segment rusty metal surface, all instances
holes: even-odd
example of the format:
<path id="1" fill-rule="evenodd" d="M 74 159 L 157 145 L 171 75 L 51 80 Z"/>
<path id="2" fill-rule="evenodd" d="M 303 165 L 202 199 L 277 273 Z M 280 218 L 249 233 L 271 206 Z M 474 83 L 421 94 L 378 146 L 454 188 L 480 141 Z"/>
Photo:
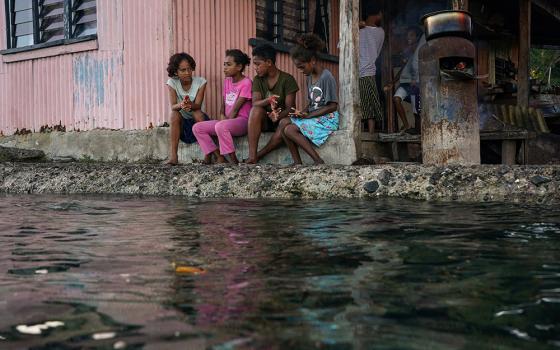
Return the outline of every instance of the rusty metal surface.
<path id="1" fill-rule="evenodd" d="M 422 129 L 423 163 L 428 164 L 440 165 L 455 164 L 480 164 L 480 146 L 479 121 L 476 80 L 452 80 L 442 79 L 440 75 L 440 57 L 463 57 L 475 59 L 475 47 L 470 41 L 460 38 L 445 37 L 431 40 L 421 48 L 419 55 L 419 61 L 422 107 Z"/>

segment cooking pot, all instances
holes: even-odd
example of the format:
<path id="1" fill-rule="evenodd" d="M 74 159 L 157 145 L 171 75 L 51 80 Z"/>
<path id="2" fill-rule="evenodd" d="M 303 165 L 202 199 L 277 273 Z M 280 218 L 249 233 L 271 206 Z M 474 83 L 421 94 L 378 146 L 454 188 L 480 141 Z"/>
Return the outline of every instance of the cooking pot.
<path id="1" fill-rule="evenodd" d="M 472 20 L 469 12 L 463 11 L 448 10 L 446 11 L 441 11 L 428 14 L 421 19 L 425 29 L 426 40 L 430 40 L 436 38 L 446 36 L 457 36 L 470 39 L 472 34 Z"/>

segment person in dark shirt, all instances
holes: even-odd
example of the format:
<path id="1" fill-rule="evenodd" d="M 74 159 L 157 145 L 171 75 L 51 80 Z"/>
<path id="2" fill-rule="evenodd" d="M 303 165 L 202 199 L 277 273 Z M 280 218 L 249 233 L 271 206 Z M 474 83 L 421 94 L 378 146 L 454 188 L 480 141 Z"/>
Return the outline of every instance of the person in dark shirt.
<path id="1" fill-rule="evenodd" d="M 288 117 L 291 109 L 295 107 L 296 101 L 296 94 L 299 90 L 297 83 L 293 76 L 278 69 L 276 65 L 276 50 L 271 46 L 266 44 L 256 47 L 253 51 L 253 62 L 256 73 L 253 83 L 252 92 L 252 108 L 250 113 L 248 130 L 249 150 L 249 156 L 245 163 L 251 164 L 255 164 L 264 156 L 280 146 L 283 143 L 282 132 L 277 130 L 266 146 L 257 153 L 259 140 L 263 127 L 267 124 L 272 124 L 272 130 L 276 129 L 279 121 Z M 268 118 L 271 123 L 266 123 Z"/>

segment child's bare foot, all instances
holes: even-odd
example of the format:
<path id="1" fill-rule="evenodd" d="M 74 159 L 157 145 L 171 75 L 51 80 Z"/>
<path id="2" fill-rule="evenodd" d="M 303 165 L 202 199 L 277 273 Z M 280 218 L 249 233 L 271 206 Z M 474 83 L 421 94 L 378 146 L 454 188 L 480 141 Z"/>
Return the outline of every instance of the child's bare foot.
<path id="1" fill-rule="evenodd" d="M 216 162 L 217 164 L 221 164 L 228 163 L 225 157 L 221 155 L 220 154 L 217 158 Z"/>
<path id="2" fill-rule="evenodd" d="M 208 165 L 212 164 L 212 154 L 207 154 L 209 155 L 206 155 L 203 161 L 203 164 Z"/>
<path id="3" fill-rule="evenodd" d="M 249 158 L 245 160 L 244 161 L 245 164 L 249 164 L 252 165 L 257 164 L 258 160 L 251 158 Z"/>
<path id="4" fill-rule="evenodd" d="M 294 162 L 290 165 L 293 166 L 297 166 L 302 165 L 302 162 Z"/>
<path id="5" fill-rule="evenodd" d="M 169 158 L 168 160 L 163 162 L 162 164 L 165 165 L 173 166 L 178 165 L 178 159 L 176 158 Z"/>
<path id="6" fill-rule="evenodd" d="M 321 159 L 319 160 L 314 161 L 315 166 L 316 165 L 321 165 L 326 163 Z"/>
<path id="7" fill-rule="evenodd" d="M 228 161 L 232 164 L 236 164 L 235 165 L 239 164 L 239 161 L 237 157 L 236 158 L 236 154 L 235 152 L 230 154 L 229 155 L 230 160 Z"/>

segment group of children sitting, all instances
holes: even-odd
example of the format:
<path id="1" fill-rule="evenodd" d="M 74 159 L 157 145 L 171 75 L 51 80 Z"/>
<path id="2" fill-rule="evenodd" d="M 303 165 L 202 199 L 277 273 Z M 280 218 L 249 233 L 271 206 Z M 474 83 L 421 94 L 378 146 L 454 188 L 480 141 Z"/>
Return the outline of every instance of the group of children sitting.
<path id="1" fill-rule="evenodd" d="M 296 46 L 291 50 L 290 54 L 294 64 L 306 77 L 308 104 L 304 110 L 296 110 L 296 93 L 300 90 L 293 76 L 278 69 L 276 65 L 276 50 L 271 46 L 266 44 L 255 48 L 251 54 L 256 75 L 253 81 L 243 74 L 251 60 L 245 53 L 236 49 L 226 51 L 224 62 L 224 79 L 220 115 L 212 118 L 203 112 L 204 99 L 207 86 L 206 79 L 192 75 L 196 68 L 196 61 L 185 52 L 171 56 L 167 70 L 170 78 L 167 82 L 171 109 L 170 126 L 170 154 L 166 164 L 174 165 L 178 163 L 178 148 L 179 140 L 189 143 L 197 142 L 205 156 L 204 160 L 205 164 L 218 163 L 239 163 L 232 138 L 248 135 L 249 156 L 244 163 L 255 164 L 266 155 L 283 144 L 287 145 L 295 164 L 302 164 L 299 148 L 303 149 L 317 165 L 324 163 L 313 146 L 321 146 L 338 127 L 339 122 L 336 80 L 330 71 L 322 66 L 318 58 L 325 45 L 319 37 L 313 34 L 305 34 L 300 37 Z M 268 143 L 258 151 L 259 138 L 263 131 L 275 131 Z"/>

